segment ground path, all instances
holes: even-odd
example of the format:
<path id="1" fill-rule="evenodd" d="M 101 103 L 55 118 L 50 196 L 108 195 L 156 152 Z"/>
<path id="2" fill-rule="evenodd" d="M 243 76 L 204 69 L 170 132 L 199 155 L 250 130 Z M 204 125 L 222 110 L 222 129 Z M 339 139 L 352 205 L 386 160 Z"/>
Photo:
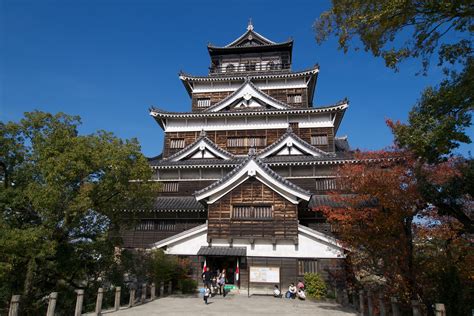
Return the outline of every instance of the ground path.
<path id="1" fill-rule="evenodd" d="M 245 295 L 230 295 L 224 298 L 219 296 L 209 299 L 210 305 L 204 305 L 202 297 L 184 296 L 170 296 L 130 308 L 124 308 L 116 312 L 104 312 L 103 315 L 118 316 L 143 316 L 166 315 L 214 315 L 218 316 L 229 315 L 307 315 L 334 316 L 344 316 L 357 315 L 354 310 L 342 307 L 338 304 L 330 302 L 319 302 L 303 301 L 288 299 L 280 299 L 267 296 L 253 296 L 249 298 Z"/>

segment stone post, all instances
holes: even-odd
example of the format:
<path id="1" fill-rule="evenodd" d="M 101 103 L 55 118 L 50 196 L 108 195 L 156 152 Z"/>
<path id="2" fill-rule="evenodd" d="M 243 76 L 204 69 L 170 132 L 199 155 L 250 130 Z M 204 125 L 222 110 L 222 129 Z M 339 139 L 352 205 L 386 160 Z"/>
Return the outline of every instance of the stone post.
<path id="1" fill-rule="evenodd" d="M 8 316 L 18 316 L 19 310 L 20 299 L 20 295 L 12 295 L 10 303 Z"/>
<path id="2" fill-rule="evenodd" d="M 153 300 L 156 298 L 156 290 L 155 283 L 153 283 L 151 284 L 150 293 L 150 299 Z"/>
<path id="3" fill-rule="evenodd" d="M 160 294 L 159 292 L 160 297 L 163 297 L 164 295 L 164 282 L 162 282 L 164 281 L 160 282 Z"/>
<path id="4" fill-rule="evenodd" d="M 441 303 L 436 303 L 435 306 L 435 316 L 446 316 L 446 314 L 445 305 Z"/>
<path id="5" fill-rule="evenodd" d="M 393 316 L 401 316 L 400 310 L 399 303 L 396 297 L 391 297 L 390 299 L 391 303 L 392 313 Z"/>
<path id="6" fill-rule="evenodd" d="M 368 291 L 367 296 L 368 313 L 369 316 L 373 316 L 373 307 L 372 292 L 370 291 Z"/>
<path id="7" fill-rule="evenodd" d="M 172 293 L 172 281 L 169 281 L 168 286 L 168 294 L 171 295 Z"/>
<path id="8" fill-rule="evenodd" d="M 133 307 L 135 304 L 135 293 L 136 291 L 133 287 L 132 289 L 131 287 L 130 292 L 129 307 Z"/>
<path id="9" fill-rule="evenodd" d="M 77 296 L 76 301 L 75 311 L 74 316 L 81 316 L 82 314 L 83 305 L 84 295 L 84 290 L 82 289 L 77 289 L 76 292 Z"/>
<path id="10" fill-rule="evenodd" d="M 353 289 L 352 291 L 352 305 L 355 309 L 357 306 L 357 294 Z"/>
<path id="11" fill-rule="evenodd" d="M 141 298 L 141 302 L 142 304 L 145 303 L 146 299 L 147 288 L 147 284 L 145 283 L 143 283 L 142 286 Z"/>
<path id="12" fill-rule="evenodd" d="M 114 310 L 117 311 L 120 309 L 120 305 L 121 291 L 121 287 L 115 287 L 115 297 L 114 306 Z"/>
<path id="13" fill-rule="evenodd" d="M 345 289 L 343 290 L 342 305 L 346 306 L 349 305 L 349 300 L 348 293 L 347 289 Z"/>
<path id="14" fill-rule="evenodd" d="M 380 316 L 386 316 L 386 309 L 384 297 L 383 293 L 379 293 L 378 297 L 378 301 L 379 305 Z"/>
<path id="15" fill-rule="evenodd" d="M 413 316 L 422 316 L 421 307 L 421 305 L 419 301 L 417 300 L 412 300 L 411 302 L 412 306 L 412 310 Z"/>
<path id="16" fill-rule="evenodd" d="M 46 316 L 54 316 L 55 314 L 55 310 L 58 296 L 58 292 L 53 292 L 49 295 L 48 306 Z"/>
<path id="17" fill-rule="evenodd" d="M 359 292 L 359 314 L 363 316 L 364 314 L 364 292 L 365 291 L 361 290 Z"/>
<path id="18" fill-rule="evenodd" d="M 99 288 L 98 290 L 96 302 L 95 314 L 98 316 L 100 316 L 102 311 L 102 305 L 104 292 L 103 288 Z"/>

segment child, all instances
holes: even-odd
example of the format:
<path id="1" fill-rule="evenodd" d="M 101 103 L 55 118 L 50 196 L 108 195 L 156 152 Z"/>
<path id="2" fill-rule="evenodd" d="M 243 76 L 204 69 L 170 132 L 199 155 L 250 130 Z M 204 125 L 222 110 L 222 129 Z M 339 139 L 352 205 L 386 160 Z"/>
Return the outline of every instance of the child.
<path id="1" fill-rule="evenodd" d="M 276 286 L 275 284 L 273 292 L 274 297 L 280 297 L 281 295 L 281 293 L 277 284 Z"/>
<path id="2" fill-rule="evenodd" d="M 203 298 L 206 305 L 208 304 L 208 299 L 210 295 L 210 290 L 208 285 L 206 283 L 205 287 L 204 296 L 204 298 Z"/>

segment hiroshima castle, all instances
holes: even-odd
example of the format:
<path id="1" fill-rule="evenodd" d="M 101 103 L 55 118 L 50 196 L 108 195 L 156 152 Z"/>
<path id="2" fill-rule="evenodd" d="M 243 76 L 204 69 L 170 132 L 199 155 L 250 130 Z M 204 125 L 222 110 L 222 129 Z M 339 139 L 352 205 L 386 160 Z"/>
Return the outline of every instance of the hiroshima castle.
<path id="1" fill-rule="evenodd" d="M 126 212 L 132 217 L 139 218 L 136 227 L 122 231 L 124 247 L 134 249 L 162 249 L 168 254 L 190 259 L 194 270 L 189 274 L 200 281 L 203 265 L 214 269 L 226 269 L 228 282 L 237 288 L 262 287 L 280 283 L 286 286 L 308 272 L 315 272 L 327 277 L 344 269 L 345 250 L 336 239 L 318 208 L 332 203 L 327 192 L 336 190 L 336 167 L 353 160 L 347 138 L 336 136 L 348 105 L 348 100 L 337 101 L 332 105 L 314 106 L 314 96 L 319 73 L 318 65 L 296 71 L 292 69 L 293 40 L 275 42 L 257 32 L 250 22 L 243 34 L 225 46 L 207 45 L 211 65 L 207 75 L 199 76 L 181 72 L 179 76 L 190 99 L 189 112 L 175 112 L 165 108 L 150 108 L 150 115 L 164 132 L 164 143 L 162 153 L 148 160 L 156 180 L 162 184 L 152 209 Z"/>

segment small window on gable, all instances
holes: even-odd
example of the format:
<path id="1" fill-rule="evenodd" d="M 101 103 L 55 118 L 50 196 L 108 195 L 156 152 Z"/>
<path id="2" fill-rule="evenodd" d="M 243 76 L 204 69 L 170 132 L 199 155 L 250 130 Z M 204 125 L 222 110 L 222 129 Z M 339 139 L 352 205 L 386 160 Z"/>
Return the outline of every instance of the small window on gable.
<path id="1" fill-rule="evenodd" d="M 272 61 L 271 61 L 267 63 L 267 69 L 270 70 L 274 70 L 275 68 L 275 63 Z"/>
<path id="2" fill-rule="evenodd" d="M 235 70 L 235 66 L 232 64 L 228 64 L 225 69 L 226 69 L 226 72 L 234 72 Z"/>
<path id="3" fill-rule="evenodd" d="M 233 205 L 232 210 L 232 219 L 255 220 L 265 220 L 272 219 L 273 216 L 272 211 L 272 206 L 268 205 Z"/>
<path id="4" fill-rule="evenodd" d="M 299 259 L 298 262 L 298 274 L 299 276 L 303 276 L 306 273 L 318 273 L 318 264 L 317 260 L 311 259 Z"/>
<path id="5" fill-rule="evenodd" d="M 311 145 L 317 145 L 315 146 L 322 145 L 328 145 L 328 135 L 326 134 L 317 134 L 311 136 Z"/>
<path id="6" fill-rule="evenodd" d="M 181 138 L 173 138 L 175 139 L 170 139 L 170 148 L 173 149 L 177 149 L 184 148 L 185 146 L 185 140 Z"/>
<path id="7" fill-rule="evenodd" d="M 300 94 L 289 94 L 288 97 L 288 103 L 302 103 L 302 95 Z"/>
<path id="8" fill-rule="evenodd" d="M 211 103 L 210 98 L 201 98 L 197 99 L 197 107 L 201 108 L 208 107 L 212 104 Z"/>

